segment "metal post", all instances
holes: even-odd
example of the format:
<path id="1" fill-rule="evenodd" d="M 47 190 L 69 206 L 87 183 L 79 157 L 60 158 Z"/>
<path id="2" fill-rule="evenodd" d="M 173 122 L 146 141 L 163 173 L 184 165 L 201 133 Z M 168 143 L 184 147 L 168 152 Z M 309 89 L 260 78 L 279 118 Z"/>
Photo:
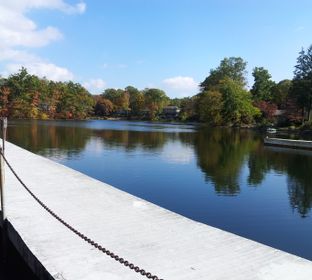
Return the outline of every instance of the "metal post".
<path id="1" fill-rule="evenodd" d="M 7 130 L 7 119 L 5 116 L 4 119 L 3 117 L 1 121 L 2 137 L 2 142 L 3 154 L 5 150 L 5 145 Z"/>
<path id="2" fill-rule="evenodd" d="M 2 226 L 4 224 L 5 216 L 4 196 L 4 161 L 2 155 L 3 153 L 4 155 L 5 145 L 6 136 L 7 122 L 7 118 L 1 118 L 1 122 L 2 140 L 2 147 L 0 147 L 1 156 L 0 157 L 0 191 L 1 209 L 1 222 Z"/>
<path id="3" fill-rule="evenodd" d="M 4 160 L 2 155 L 4 155 L 5 142 L 6 138 L 7 119 L 5 118 L 1 118 L 2 141 L 2 147 L 0 147 L 0 153 L 1 151 L 0 160 L 0 191 L 1 209 L 0 226 L 2 227 L 1 246 L 1 261 L 3 265 L 4 269 L 5 268 L 7 263 L 8 257 L 7 236 L 7 232 L 5 220 L 6 219 L 5 210 L 4 189 Z"/>
<path id="4" fill-rule="evenodd" d="M 3 226 L 5 218 L 5 214 L 4 199 L 4 192 L 3 188 L 4 184 L 4 164 L 2 154 L 3 153 L 3 149 L 4 148 L 0 147 L 1 156 L 0 157 L 0 188 L 1 206 L 1 226 Z"/>

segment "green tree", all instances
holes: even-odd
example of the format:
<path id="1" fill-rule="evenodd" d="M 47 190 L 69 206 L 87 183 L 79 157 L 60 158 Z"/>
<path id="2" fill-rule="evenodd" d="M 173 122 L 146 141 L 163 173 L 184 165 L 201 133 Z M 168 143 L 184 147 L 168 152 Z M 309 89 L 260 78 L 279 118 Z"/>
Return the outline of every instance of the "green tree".
<path id="1" fill-rule="evenodd" d="M 298 106 L 302 108 L 303 114 L 306 112 L 307 120 L 310 121 L 312 120 L 312 111 L 311 113 L 312 107 L 312 44 L 306 51 L 303 49 L 301 50 L 297 59 L 297 64 L 295 67 L 293 83 L 291 90 L 291 95 L 296 99 Z M 305 119 L 303 116 L 303 121 Z"/>
<path id="2" fill-rule="evenodd" d="M 271 76 L 268 71 L 262 67 L 255 67 L 253 70 L 252 74 L 254 78 L 254 83 L 251 90 L 252 96 L 255 101 L 261 101 L 259 100 L 266 101 L 270 101 L 272 98 L 272 89 L 275 83 L 271 80 Z"/>
<path id="3" fill-rule="evenodd" d="M 144 108 L 144 96 L 142 92 L 141 92 L 136 88 L 132 86 L 129 86 L 125 88 L 125 90 L 129 95 L 129 106 L 133 115 L 138 115 Z"/>
<path id="4" fill-rule="evenodd" d="M 21 68 L 17 74 L 13 74 L 8 77 L 6 84 L 10 90 L 9 100 L 10 104 L 10 116 L 18 118 L 38 118 L 39 114 L 39 109 L 40 97 L 42 89 L 41 86 L 42 84 L 40 80 L 37 76 L 29 74 L 26 68 Z"/>
<path id="5" fill-rule="evenodd" d="M 202 94 L 199 101 L 199 116 L 201 121 L 208 123 L 211 125 L 218 125 L 222 124 L 223 119 L 222 118 L 221 112 L 223 107 L 223 103 L 222 94 L 218 91 L 207 91 Z"/>
<path id="6" fill-rule="evenodd" d="M 246 158 L 253 149 L 256 144 L 262 144 L 260 143 L 256 143 L 251 132 L 246 130 L 244 131 L 229 129 L 223 128 L 225 129 L 204 128 L 206 129 L 201 129 L 196 133 L 193 145 L 197 156 L 197 163 L 205 175 L 205 179 L 212 183 L 217 193 L 223 195 L 234 195 L 240 193 L 240 187 L 239 178 Z"/>
<path id="7" fill-rule="evenodd" d="M 22 67 L 19 71 L 18 73 L 10 75 L 7 80 L 6 85 L 10 87 L 11 93 L 11 97 L 14 98 L 22 97 L 27 99 L 27 93 L 31 92 L 32 91 L 40 90 L 41 83 L 39 78 L 37 76 L 29 74 L 26 68 Z"/>
<path id="8" fill-rule="evenodd" d="M 243 87 L 246 85 L 246 67 L 247 63 L 240 57 L 231 57 L 229 58 L 225 58 L 221 61 L 219 66 L 215 69 L 211 69 L 208 77 L 200 84 L 201 92 L 207 91 L 212 89 L 216 86 L 219 85 L 222 80 L 229 78 L 238 83 Z"/>
<path id="9" fill-rule="evenodd" d="M 159 89 L 153 88 L 143 90 L 145 102 L 145 106 L 149 109 L 150 113 L 150 117 L 151 119 L 155 119 L 157 115 L 161 112 L 164 106 L 168 104 L 169 100 L 169 99 L 164 91 Z"/>
<path id="10" fill-rule="evenodd" d="M 198 114 L 199 108 L 198 110 L 199 98 L 201 98 L 197 95 L 196 95 L 192 97 L 187 97 L 182 99 L 181 102 L 181 111 L 179 115 L 182 121 L 187 121 L 185 120 L 192 121 L 198 120 Z"/>
<path id="11" fill-rule="evenodd" d="M 126 91 L 122 89 L 118 89 L 108 88 L 110 89 L 106 89 L 102 95 L 102 97 L 111 101 L 114 105 L 114 109 L 117 110 L 128 110 L 129 108 L 129 93 Z"/>
<path id="12" fill-rule="evenodd" d="M 290 90 L 292 86 L 292 81 L 290 80 L 285 79 L 274 85 L 272 89 L 272 101 L 277 105 L 279 109 L 284 109 L 286 106 L 290 91 Z"/>
<path id="13" fill-rule="evenodd" d="M 260 110 L 252 105 L 250 93 L 244 89 L 240 83 L 228 78 L 226 78 L 221 82 L 220 87 L 220 92 L 222 93 L 223 101 L 222 115 L 225 122 L 227 124 L 233 125 L 248 124 L 252 123 L 255 117 L 260 115 Z"/>
<path id="14" fill-rule="evenodd" d="M 169 104 L 171 106 L 176 106 L 180 108 L 181 108 L 181 105 L 183 101 L 183 98 L 172 98 L 174 99 L 170 99 Z"/>
<path id="15" fill-rule="evenodd" d="M 78 83 L 68 82 L 66 83 L 62 83 L 61 96 L 57 105 L 58 116 L 62 118 L 76 119 L 81 119 L 86 118 L 91 111 L 94 104 L 94 101 L 90 93 L 83 87 Z"/>

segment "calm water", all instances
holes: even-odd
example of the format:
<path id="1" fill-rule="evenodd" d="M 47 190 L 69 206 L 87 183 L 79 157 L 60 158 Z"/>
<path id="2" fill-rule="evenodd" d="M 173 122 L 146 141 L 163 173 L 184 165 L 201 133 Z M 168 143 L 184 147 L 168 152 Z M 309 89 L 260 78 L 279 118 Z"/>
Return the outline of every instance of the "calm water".
<path id="1" fill-rule="evenodd" d="M 312 152 L 263 147 L 261 135 L 253 131 L 228 129 L 206 129 L 183 125 L 167 125 L 138 122 L 106 121 L 10 121 L 8 132 L 8 140 L 20 146 L 70 167 L 154 203 L 190 218 L 240 235 L 312 260 Z"/>

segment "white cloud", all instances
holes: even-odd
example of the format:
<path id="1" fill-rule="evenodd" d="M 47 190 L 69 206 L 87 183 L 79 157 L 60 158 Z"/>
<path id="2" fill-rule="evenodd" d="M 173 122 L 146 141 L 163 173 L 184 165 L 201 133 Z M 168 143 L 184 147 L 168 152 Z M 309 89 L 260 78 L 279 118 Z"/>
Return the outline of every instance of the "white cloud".
<path id="1" fill-rule="evenodd" d="M 74 76 L 69 70 L 63 67 L 57 66 L 54 64 L 48 62 L 37 56 L 26 51 L 23 51 L 6 48 L 2 49 L 0 47 L 0 62 L 5 61 L 9 62 L 5 65 L 4 70 L 1 74 L 4 76 L 8 76 L 12 73 L 16 73 L 17 71 L 23 67 L 26 67 L 29 73 L 36 75 L 40 77 L 45 77 L 52 80 L 57 81 L 65 81 L 72 80 Z"/>
<path id="2" fill-rule="evenodd" d="M 76 6 L 77 11 L 80 13 L 84 13 L 86 9 L 86 4 L 82 2 L 80 4 L 79 2 Z"/>
<path id="3" fill-rule="evenodd" d="M 27 51 L 11 49 L 9 48 L 0 48 L 0 61 L 7 61 L 5 60 L 12 61 L 17 61 L 27 63 L 31 61 L 39 61 L 40 59 L 36 56 L 27 52 Z"/>
<path id="4" fill-rule="evenodd" d="M 175 90 L 179 90 L 186 91 L 195 90 L 198 88 L 198 84 L 192 77 L 188 77 L 176 76 L 178 77 L 168 78 L 163 80 L 163 83 L 170 88 L 174 89 Z"/>
<path id="5" fill-rule="evenodd" d="M 161 158 L 165 161 L 172 164 L 188 164 L 192 161 L 194 157 L 194 152 L 192 151 L 194 150 L 189 147 L 182 144 L 177 145 L 176 143 L 170 142 L 163 148 L 163 150 L 161 154 Z"/>
<path id="6" fill-rule="evenodd" d="M 20 46 L 27 47 L 41 47 L 46 45 L 53 41 L 58 40 L 62 38 L 61 32 L 57 29 L 53 27 L 49 26 L 43 29 L 38 29 L 36 25 L 33 21 L 28 18 L 24 16 L 23 11 L 19 11 L 6 8 L 7 7 L 0 6 L 0 15 L 1 13 L 0 22 L 0 46 L 5 47 L 5 46 L 10 47 Z"/>
<path id="7" fill-rule="evenodd" d="M 31 48 L 40 48 L 63 38 L 62 34 L 57 28 L 50 26 L 39 28 L 35 22 L 29 18 L 27 13 L 32 9 L 55 9 L 63 12 L 67 14 L 72 14 L 76 13 L 80 14 L 84 12 L 86 8 L 85 2 L 80 2 L 75 5 L 68 4 L 62 0 L 0 0 L 0 61 L 7 63 L 4 67 L 4 74 L 8 75 L 15 72 L 23 66 L 27 68 L 30 73 L 46 77 L 53 80 L 66 80 L 73 79 L 73 74 L 66 68 L 58 66 L 35 55 L 28 50 Z"/>
<path id="8" fill-rule="evenodd" d="M 72 5 L 68 4 L 62 0 L 13 0 L 7 1 L 5 0 L 0 2 L 1 6 L 4 6 L 16 11 L 27 11 L 31 9 L 55 9 L 70 14 L 77 13 L 81 14 L 82 13 L 86 10 L 86 4 L 82 1 L 81 1 L 75 5 Z"/>
<path id="9" fill-rule="evenodd" d="M 98 93 L 99 91 L 103 91 L 106 85 L 106 82 L 103 80 L 99 78 L 97 79 L 91 79 L 88 81 L 83 83 L 83 86 L 89 90 L 90 92 L 94 93 Z"/>
<path id="10" fill-rule="evenodd" d="M 165 86 L 168 93 L 170 97 L 184 97 L 196 94 L 198 90 L 198 82 L 195 81 L 194 78 L 190 77 L 176 76 L 177 77 L 168 78 L 163 80 L 162 82 Z"/>
<path id="11" fill-rule="evenodd" d="M 6 76 L 11 73 L 15 73 L 20 69 L 25 66 L 30 74 L 36 75 L 40 77 L 45 77 L 50 80 L 57 81 L 65 81 L 72 80 L 74 77 L 73 73 L 70 72 L 67 68 L 61 67 L 51 63 L 47 63 L 42 61 L 26 63 L 21 64 L 17 63 L 11 63 L 7 65 L 4 74 Z"/>

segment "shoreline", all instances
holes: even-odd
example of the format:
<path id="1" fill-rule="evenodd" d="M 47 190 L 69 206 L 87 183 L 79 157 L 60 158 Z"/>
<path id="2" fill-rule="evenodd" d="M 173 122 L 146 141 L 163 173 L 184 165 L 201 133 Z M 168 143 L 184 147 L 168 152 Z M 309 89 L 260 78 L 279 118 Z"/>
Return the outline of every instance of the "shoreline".
<path id="1" fill-rule="evenodd" d="M 254 125 L 242 125 L 238 126 L 232 125 L 228 125 L 212 126 L 206 123 L 195 121 L 186 121 L 172 120 L 174 121 L 166 120 L 158 120 L 152 121 L 154 120 L 138 119 L 132 119 L 121 117 L 111 117 L 105 118 L 93 117 L 82 119 L 42 119 L 20 118 L 8 118 L 8 121 L 67 121 L 90 121 L 94 120 L 109 121 L 118 121 L 139 122 L 143 122 L 157 124 L 183 125 L 191 125 L 199 127 L 214 128 L 220 128 L 225 129 L 223 128 L 240 129 L 246 129 L 257 130 L 262 132 L 266 132 L 267 128 L 269 128 L 272 126 L 261 126 L 256 124 Z M 308 128 L 297 127 L 291 126 L 274 126 L 278 133 L 296 133 L 308 135 L 311 134 L 312 136 L 312 129 Z"/>

